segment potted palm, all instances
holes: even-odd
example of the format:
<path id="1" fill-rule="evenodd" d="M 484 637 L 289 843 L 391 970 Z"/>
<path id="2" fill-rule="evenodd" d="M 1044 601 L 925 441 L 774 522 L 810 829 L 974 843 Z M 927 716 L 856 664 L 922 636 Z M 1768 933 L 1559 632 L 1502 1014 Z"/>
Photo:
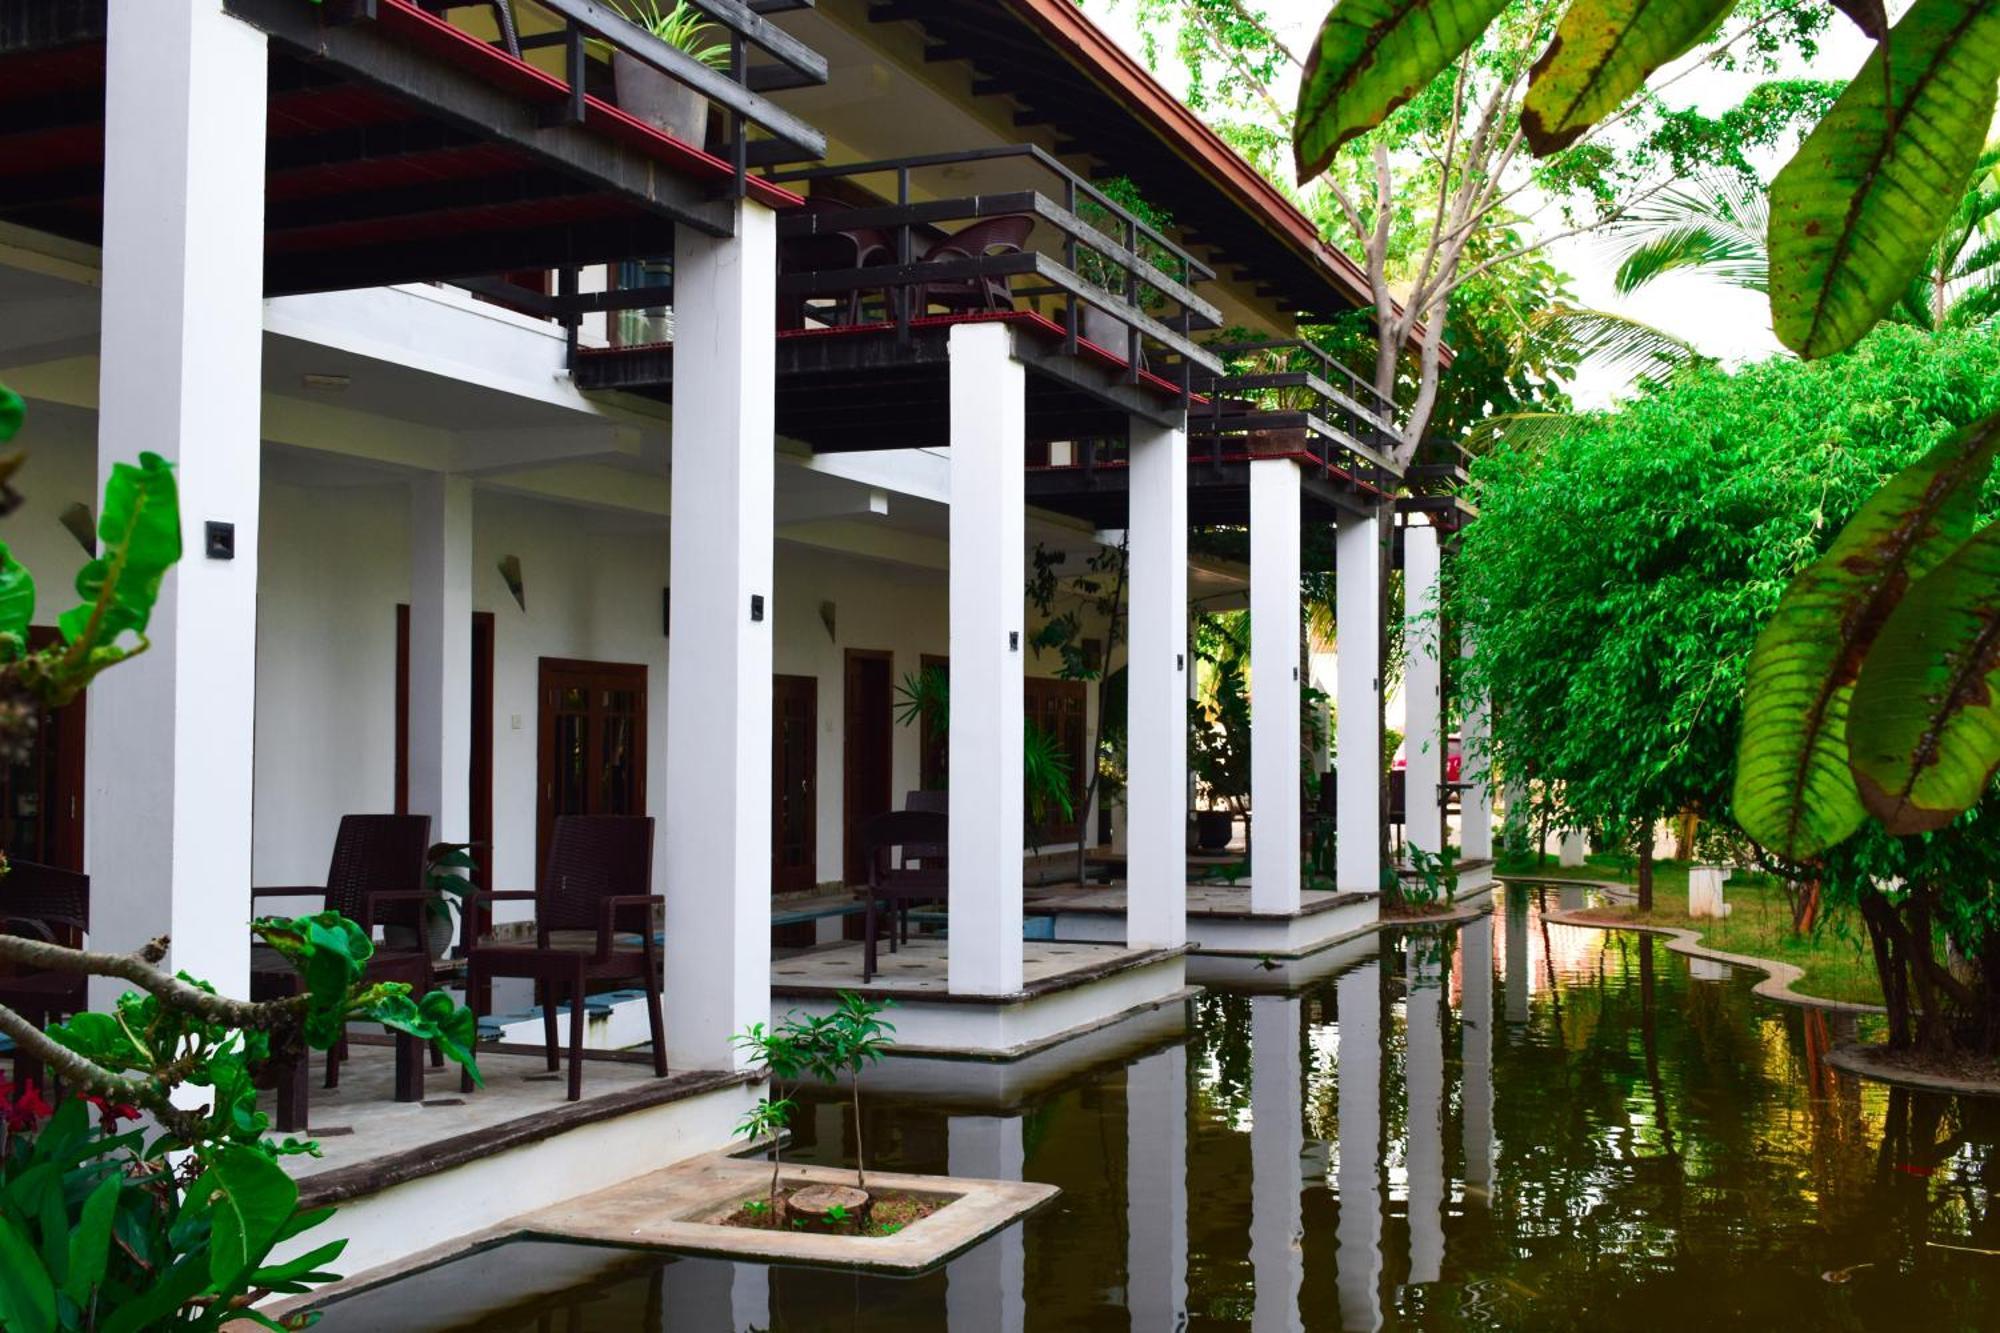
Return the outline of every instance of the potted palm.
<path id="1" fill-rule="evenodd" d="M 705 145 L 709 103 L 698 91 L 627 52 L 613 51 L 612 64 L 618 103 L 622 109 L 698 148 Z M 726 69 L 730 56 L 729 44 L 712 41 L 716 31 L 706 15 L 685 0 L 664 7 L 660 0 L 615 0 L 622 15 L 655 37 L 711 68 Z"/>

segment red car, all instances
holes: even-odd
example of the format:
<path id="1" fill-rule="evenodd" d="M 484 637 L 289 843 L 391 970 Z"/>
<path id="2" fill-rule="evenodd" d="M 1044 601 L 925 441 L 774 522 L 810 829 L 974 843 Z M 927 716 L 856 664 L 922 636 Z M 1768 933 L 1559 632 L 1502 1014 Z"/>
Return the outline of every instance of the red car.
<path id="1" fill-rule="evenodd" d="M 1444 780 L 1447 784 L 1461 781 L 1462 763 L 1461 738 L 1455 734 L 1447 737 L 1447 751 Z M 1399 771 L 1407 769 L 1406 742 L 1399 745 L 1393 760 L 1392 768 Z"/>

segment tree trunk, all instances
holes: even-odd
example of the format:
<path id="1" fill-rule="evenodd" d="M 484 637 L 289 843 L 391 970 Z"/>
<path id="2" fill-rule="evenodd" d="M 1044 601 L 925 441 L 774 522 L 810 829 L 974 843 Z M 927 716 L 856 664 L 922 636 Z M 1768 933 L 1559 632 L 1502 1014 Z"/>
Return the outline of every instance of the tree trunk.
<path id="1" fill-rule="evenodd" d="M 864 1133 L 859 1092 L 859 1068 L 851 1071 L 852 1080 L 851 1085 L 856 1147 L 857 1175 L 857 1188 L 866 1193 Z"/>
<path id="2" fill-rule="evenodd" d="M 1795 934 L 1804 934 L 1814 929 L 1821 900 L 1821 879 L 1812 876 L 1805 881 L 1794 903 L 1793 930 Z"/>
<path id="3" fill-rule="evenodd" d="M 1647 824 L 1641 831 L 1636 875 L 1638 910 L 1641 915 L 1651 915 L 1654 903 L 1654 850 L 1651 825 Z"/>

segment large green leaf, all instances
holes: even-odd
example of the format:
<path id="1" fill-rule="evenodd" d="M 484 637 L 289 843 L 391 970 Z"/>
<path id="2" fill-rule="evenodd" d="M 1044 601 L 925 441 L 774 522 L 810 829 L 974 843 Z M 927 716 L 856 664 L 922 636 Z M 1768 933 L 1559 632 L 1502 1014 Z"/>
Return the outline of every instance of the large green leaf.
<path id="1" fill-rule="evenodd" d="M 69 643 L 87 638 L 91 647 L 109 645 L 125 630 L 144 633 L 165 573 L 181 556 L 181 540 L 177 492 L 171 464 L 156 454 L 143 453 L 138 465 L 117 464 L 107 484 L 99 527 L 102 553 L 80 569 L 75 586 L 84 603 L 62 614 L 58 624 Z"/>
<path id="2" fill-rule="evenodd" d="M 209 1267 L 211 1289 L 228 1290 L 262 1264 L 292 1214 L 298 1199 L 297 1185 L 268 1155 L 255 1148 L 227 1145 L 217 1150 L 210 1168 L 194 1183 L 193 1192 L 204 1193 L 212 1216 Z"/>
<path id="3" fill-rule="evenodd" d="M 62 1282 L 62 1292 L 80 1306 L 88 1306 L 91 1292 L 103 1281 L 106 1273 L 115 1217 L 123 1181 L 121 1175 L 114 1173 L 103 1180 L 86 1198 L 78 1222 L 68 1235 L 67 1269 Z"/>
<path id="4" fill-rule="evenodd" d="M 1301 185 L 1324 171 L 1341 145 L 1378 124 L 1392 111 L 1415 96 L 1466 50 L 1507 6 L 1507 0 L 1339 0 L 1325 21 L 1306 62 L 1300 88 L 1294 132 L 1295 157 Z"/>
<path id="5" fill-rule="evenodd" d="M 1850 705 L 1849 744 L 1854 773 L 1864 804 L 1894 834 L 1910 834 L 1942 828 L 1981 798 L 2000 761 L 2000 571 L 2000 523 L 1985 528 L 1911 588 L 1889 619 L 1865 662 Z"/>
<path id="6" fill-rule="evenodd" d="M 0 660 L 9 660 L 25 651 L 36 600 L 36 591 L 32 574 L 14 558 L 10 549 L 0 542 Z"/>
<path id="7" fill-rule="evenodd" d="M 1867 815 L 1848 762 L 1847 721 L 1854 684 L 1885 623 L 1911 584 L 1942 563 L 1972 532 L 1980 488 L 2000 448 L 2000 414 L 1959 430 L 1872 495 L 1821 558 L 1797 575 L 1757 640 L 1748 669 L 1733 802 L 1736 820 L 1750 836 L 1780 856 L 1803 861 L 1846 838 L 1863 823 Z"/>
<path id="8" fill-rule="evenodd" d="M 1918 0 L 1860 71 L 1772 184 L 1769 244 L 1774 328 L 1785 345 L 1809 359 L 1845 350 L 1894 307 L 1925 262 L 1929 250 L 1957 206 L 1992 121 L 2000 69 L 2000 6 L 1989 0 Z"/>
<path id="9" fill-rule="evenodd" d="M 56 1322 L 55 1290 L 42 1260 L 19 1226 L 10 1217 L 0 1216 L 0 1328 L 10 1333 L 36 1333 L 54 1329 Z"/>
<path id="10" fill-rule="evenodd" d="M 1713 31 L 1734 6 L 1736 0 L 1575 0 L 1563 17 L 1549 48 L 1535 64 L 1520 116 L 1523 133 L 1536 156 L 1546 156 L 1567 147 L 1639 89 L 1652 72 L 1687 51 Z"/>

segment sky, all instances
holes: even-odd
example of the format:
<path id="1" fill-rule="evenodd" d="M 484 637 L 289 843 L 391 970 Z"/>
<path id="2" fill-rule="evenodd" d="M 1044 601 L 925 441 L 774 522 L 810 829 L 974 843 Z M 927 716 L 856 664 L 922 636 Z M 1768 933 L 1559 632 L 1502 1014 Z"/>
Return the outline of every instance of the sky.
<path id="1" fill-rule="evenodd" d="M 1765 299 L 1694 274 L 1669 275 L 1630 297 L 1617 295 L 1610 283 L 1618 261 L 1607 244 L 1582 236 L 1551 246 L 1552 259 L 1571 279 L 1576 305 L 1616 312 L 1661 327 L 1732 365 L 1778 353 Z M 1845 20 L 1836 16 L 1811 63 L 1795 61 L 1778 76 L 1849 79 L 1865 60 L 1870 43 Z M 1761 77 L 1702 68 L 1679 79 L 1663 94 L 1670 103 L 1714 112 L 1734 103 Z M 1327 0 L 1258 0 L 1280 37 L 1291 51 L 1304 55 L 1329 7 Z M 1143 55 L 1134 0 L 1086 0 L 1085 10 L 1132 52 Z M 1586 366 L 1571 389 L 1580 407 L 1606 406 L 1626 387 L 1624 377 L 1616 371 Z M 1178 64 L 1169 47 L 1155 73 L 1171 88 L 1185 87 Z M 1281 105 L 1291 105 L 1296 91 L 1296 69 L 1272 93 Z M 1775 157 L 1758 165 L 1768 180 L 1783 163 Z M 1679 65 L 1663 70 L 1654 82 L 1674 77 Z M 1905 6 L 1891 3 L 1892 15 Z"/>

